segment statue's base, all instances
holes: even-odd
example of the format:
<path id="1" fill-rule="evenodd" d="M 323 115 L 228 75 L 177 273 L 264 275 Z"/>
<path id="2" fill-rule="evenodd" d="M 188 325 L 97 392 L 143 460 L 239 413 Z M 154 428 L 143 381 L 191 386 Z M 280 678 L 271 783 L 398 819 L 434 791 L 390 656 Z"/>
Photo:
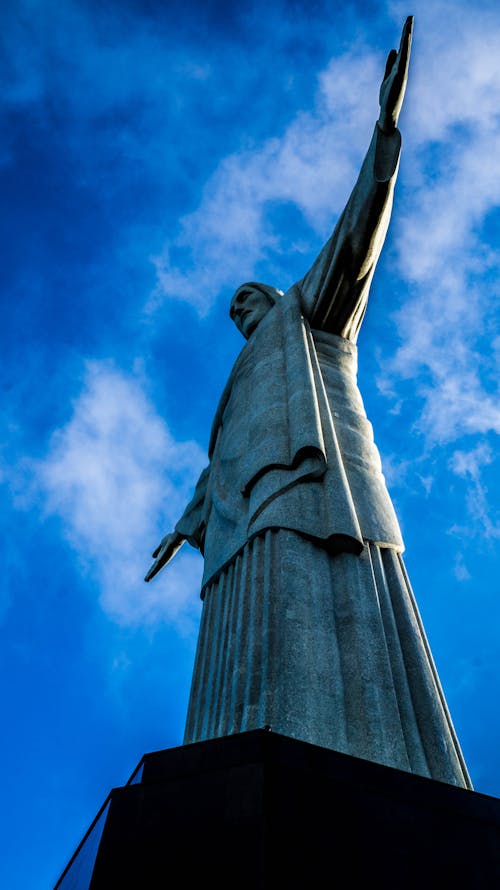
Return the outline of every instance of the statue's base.
<path id="1" fill-rule="evenodd" d="M 500 887 L 500 800 L 324 749 L 264 730 L 260 730 L 148 754 L 132 783 L 112 791 L 106 817 L 91 877 L 78 876 L 77 859 L 57 886 L 96 890 L 168 887 L 265 888 L 368 887 L 399 888 L 451 886 L 477 888 Z"/>

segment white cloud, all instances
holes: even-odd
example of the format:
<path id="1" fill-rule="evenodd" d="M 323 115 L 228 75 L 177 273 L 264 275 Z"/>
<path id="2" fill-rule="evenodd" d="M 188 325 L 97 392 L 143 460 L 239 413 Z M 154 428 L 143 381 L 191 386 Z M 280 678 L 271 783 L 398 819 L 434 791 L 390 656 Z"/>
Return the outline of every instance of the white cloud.
<path id="1" fill-rule="evenodd" d="M 479 481 L 481 466 L 492 463 L 493 457 L 490 447 L 485 443 L 480 443 L 473 449 L 469 451 L 456 450 L 453 454 L 451 460 L 452 468 L 455 473 L 463 478 L 468 477 L 474 481 Z"/>
<path id="2" fill-rule="evenodd" d="M 468 450 L 456 450 L 450 459 L 451 468 L 456 475 L 466 480 L 468 485 L 466 499 L 469 514 L 473 522 L 473 526 L 468 528 L 454 526 L 450 532 L 463 537 L 469 537 L 476 532 L 480 533 L 483 539 L 490 540 L 500 539 L 500 522 L 492 520 L 488 496 L 488 491 L 482 480 L 482 469 L 493 462 L 494 457 L 491 449 L 485 442 L 480 442 L 475 448 Z"/>
<path id="3" fill-rule="evenodd" d="M 454 566 L 454 575 L 457 580 L 462 582 L 470 580 L 471 575 L 464 561 L 463 554 L 459 552 L 456 554 Z"/>
<path id="4" fill-rule="evenodd" d="M 493 354 L 485 353 L 485 333 L 493 327 L 492 318 L 498 298 L 499 263 L 497 245 L 489 241 L 484 229 L 489 214 L 500 206 L 500 179 L 497 172 L 500 153 L 500 70 L 496 62 L 498 42 L 500 38 L 500 16 L 498 11 L 480 11 L 466 4 L 435 3 L 431 5 L 420 2 L 416 9 L 416 35 L 409 93 L 405 168 L 409 176 L 396 239 L 400 277 L 411 284 L 411 296 L 406 298 L 395 318 L 402 345 L 385 363 L 382 377 L 413 377 L 416 391 L 423 399 L 423 409 L 418 425 L 429 445 L 455 441 L 462 436 L 500 430 L 498 379 Z M 385 391 L 390 389 L 386 379 L 381 382 Z"/>
<path id="5" fill-rule="evenodd" d="M 269 139 L 258 149 L 228 156 L 219 165 L 207 183 L 199 207 L 180 221 L 180 234 L 166 245 L 163 254 L 155 259 L 159 284 L 148 306 L 150 312 L 166 297 L 187 300 L 202 313 L 208 311 L 223 287 L 234 287 L 252 277 L 256 264 L 274 253 L 290 257 L 290 245 L 281 242 L 280 234 L 273 229 L 266 217 L 266 211 L 272 202 L 293 202 L 299 207 L 309 225 L 324 236 L 328 234 L 353 185 L 378 112 L 377 96 L 383 65 L 381 59 L 359 47 L 333 60 L 320 75 L 316 106 L 312 112 L 300 111 L 289 125 L 282 137 Z M 286 287 L 293 282 L 275 282 Z M 183 262 L 175 262 L 179 251 Z"/>
<path id="6" fill-rule="evenodd" d="M 122 623 L 151 622 L 164 619 L 175 623 L 181 631 L 190 632 L 197 607 L 202 560 L 194 554 L 182 551 L 165 571 L 165 581 L 145 584 L 142 579 L 151 562 L 150 555 L 164 533 L 172 529 L 189 499 L 190 492 L 206 459 L 196 442 L 176 442 L 144 392 L 139 380 L 125 375 L 106 362 L 93 362 L 88 365 L 83 391 L 74 404 L 72 417 L 66 425 L 54 433 L 47 458 L 36 465 L 38 481 L 45 495 L 47 512 L 61 517 L 66 537 L 78 555 L 82 567 L 92 575 L 99 586 L 102 606 L 115 619 Z"/>
<path id="7" fill-rule="evenodd" d="M 414 41 L 409 85 L 411 138 L 422 144 L 454 137 L 457 121 L 472 123 L 476 126 L 491 121 L 498 111 L 500 95 L 500 79 L 497 60 L 499 23 L 500 19 L 497 5 L 492 3 L 489 9 L 461 0 L 416 0 L 412 5 L 415 18 Z M 407 2 L 390 3 L 395 23 L 401 22 L 407 13 Z"/>

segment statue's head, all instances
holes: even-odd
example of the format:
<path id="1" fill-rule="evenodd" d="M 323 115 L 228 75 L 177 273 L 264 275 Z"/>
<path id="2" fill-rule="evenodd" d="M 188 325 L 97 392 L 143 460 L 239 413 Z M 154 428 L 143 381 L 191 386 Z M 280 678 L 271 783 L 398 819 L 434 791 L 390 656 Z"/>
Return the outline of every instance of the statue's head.
<path id="1" fill-rule="evenodd" d="M 247 282 L 240 286 L 236 291 L 231 301 L 230 308 L 230 316 L 244 337 L 248 339 L 266 314 L 275 304 L 278 298 L 283 296 L 283 292 L 276 288 L 256 282 Z"/>

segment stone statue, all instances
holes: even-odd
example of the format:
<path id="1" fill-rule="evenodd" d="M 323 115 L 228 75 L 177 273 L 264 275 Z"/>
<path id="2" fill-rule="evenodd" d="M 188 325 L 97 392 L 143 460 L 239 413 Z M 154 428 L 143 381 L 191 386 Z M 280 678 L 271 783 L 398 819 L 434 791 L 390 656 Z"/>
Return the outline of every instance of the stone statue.
<path id="1" fill-rule="evenodd" d="M 230 315 L 247 341 L 232 370 L 215 415 L 209 447 L 209 462 L 182 517 L 156 550 L 146 581 L 166 565 L 186 540 L 204 554 L 203 610 L 184 739 L 186 743 L 268 726 L 279 733 L 466 788 L 471 785 L 402 560 L 403 542 L 356 381 L 357 337 L 364 316 L 371 282 L 389 222 L 402 142 L 397 125 L 406 87 L 413 19 L 407 19 L 398 51 L 390 51 L 380 93 L 380 114 L 357 182 L 332 235 L 307 274 L 286 292 L 253 281 L 241 285 L 232 298 Z"/>

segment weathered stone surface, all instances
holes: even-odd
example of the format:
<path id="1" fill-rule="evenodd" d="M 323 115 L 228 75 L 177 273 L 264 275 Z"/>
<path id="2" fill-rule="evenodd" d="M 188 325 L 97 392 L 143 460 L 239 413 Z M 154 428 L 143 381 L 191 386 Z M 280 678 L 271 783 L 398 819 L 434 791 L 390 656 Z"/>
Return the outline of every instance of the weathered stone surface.
<path id="1" fill-rule="evenodd" d="M 147 580 L 165 565 L 185 539 L 202 550 L 205 560 L 203 587 L 204 605 L 185 738 L 189 742 L 270 725 L 281 733 L 457 785 L 471 786 L 402 562 L 403 543 L 356 381 L 356 341 L 366 308 L 371 281 L 389 223 L 402 139 L 396 126 L 406 82 L 412 25 L 406 22 L 399 53 L 390 55 L 381 91 L 381 112 L 357 182 L 334 231 L 307 275 L 285 292 L 251 281 L 238 288 L 232 300 L 230 315 L 248 341 L 229 377 L 214 420 L 209 449 L 209 463 L 183 516 L 159 547 Z"/>

